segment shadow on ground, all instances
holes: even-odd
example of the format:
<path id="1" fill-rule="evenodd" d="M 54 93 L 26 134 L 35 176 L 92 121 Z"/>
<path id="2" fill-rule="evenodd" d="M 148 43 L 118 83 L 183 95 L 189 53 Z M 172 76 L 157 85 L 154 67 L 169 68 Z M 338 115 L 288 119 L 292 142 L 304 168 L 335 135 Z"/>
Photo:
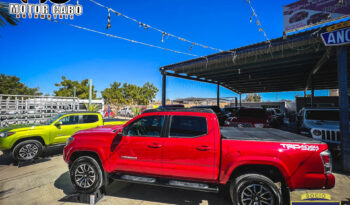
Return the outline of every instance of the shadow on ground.
<path id="1" fill-rule="evenodd" d="M 61 146 L 49 147 L 48 147 L 41 157 L 37 159 L 25 162 L 16 162 L 13 158 L 11 154 L 12 153 L 2 153 L 2 155 L 0 155 L 0 165 L 11 165 L 21 167 L 30 165 L 44 162 L 52 160 L 50 158 L 54 156 L 60 155 L 62 154 L 64 145 Z"/>
<path id="2" fill-rule="evenodd" d="M 209 205 L 231 205 L 229 198 L 218 194 L 177 189 L 147 185 L 136 184 L 121 182 L 114 182 L 108 186 L 106 196 L 112 197 L 123 198 L 133 200 L 146 201 L 150 202 L 170 204 L 187 205 L 198 205 L 206 201 L 207 201 Z M 55 187 L 62 190 L 67 196 L 63 197 L 58 201 L 65 202 L 75 202 L 78 194 L 74 192 L 74 190 L 71 184 L 70 179 L 69 172 L 64 172 L 54 183 Z"/>

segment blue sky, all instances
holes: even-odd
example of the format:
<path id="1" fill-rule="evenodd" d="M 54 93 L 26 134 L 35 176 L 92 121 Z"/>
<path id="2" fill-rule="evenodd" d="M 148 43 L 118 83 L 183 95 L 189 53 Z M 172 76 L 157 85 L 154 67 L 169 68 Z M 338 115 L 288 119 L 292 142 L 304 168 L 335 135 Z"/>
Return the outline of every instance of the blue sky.
<path id="1" fill-rule="evenodd" d="M 7 26 L 0 29 L 0 43 L 2 48 L 0 58 L 0 73 L 18 76 L 27 85 L 31 87 L 39 87 L 43 93 L 53 94 L 53 90 L 58 89 L 53 85 L 59 82 L 63 75 L 72 80 L 82 80 L 90 77 L 99 92 L 110 85 L 113 81 L 124 82 L 141 85 L 148 81 L 153 83 L 161 90 L 161 77 L 158 67 L 194 58 L 186 55 L 177 54 L 116 39 L 44 20 L 34 19 L 21 19 L 19 26 Z M 196 42 L 226 50 L 247 45 L 265 40 L 263 34 L 259 32 L 254 22 L 250 23 L 251 10 L 245 0 L 174 0 L 170 1 L 152 0 L 120 0 L 116 1 L 108 0 L 99 0 L 97 1 L 127 15 L 168 32 Z M 120 36 L 177 50 L 188 52 L 191 45 L 171 38 L 167 39 L 161 44 L 161 34 L 157 32 L 144 30 L 135 23 L 127 20 L 112 13 L 111 18 L 112 27 L 106 31 L 107 19 L 107 10 L 96 5 L 87 0 L 79 0 L 84 9 L 83 15 L 67 22 L 79 25 Z M 270 39 L 281 37 L 283 27 L 282 6 L 295 0 L 285 0 L 281 1 L 273 0 L 251 0 L 265 31 Z M 201 83 L 169 77 L 167 83 L 167 97 L 173 99 L 180 97 L 216 97 L 216 85 Z M 294 99 L 296 93 L 302 96 L 303 92 L 286 92 L 278 94 L 278 99 L 275 93 L 266 93 L 262 94 L 264 100 Z M 191 52 L 198 55 L 205 55 L 214 53 L 216 51 L 194 47 Z M 220 96 L 231 97 L 238 95 L 222 87 Z M 316 91 L 316 95 L 328 95 L 328 91 Z M 21 0 L 11 0 L 6 2 L 19 3 Z M 36 3 L 40 0 L 31 0 L 30 3 Z M 156 99 L 160 99 L 161 92 L 159 92 Z M 71 0 L 70 4 L 75 4 L 76 0 Z"/>

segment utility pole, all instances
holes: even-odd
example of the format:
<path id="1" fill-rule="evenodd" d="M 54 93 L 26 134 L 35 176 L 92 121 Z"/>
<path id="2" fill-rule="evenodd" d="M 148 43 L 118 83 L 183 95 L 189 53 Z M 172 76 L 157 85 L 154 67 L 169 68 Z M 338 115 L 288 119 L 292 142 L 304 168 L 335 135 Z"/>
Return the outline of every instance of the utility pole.
<path id="1" fill-rule="evenodd" d="M 77 110 L 76 105 L 76 86 L 73 87 L 74 91 L 73 93 L 74 101 L 74 106 L 73 111 L 76 110 Z"/>
<path id="2" fill-rule="evenodd" d="M 92 79 L 89 79 L 89 110 L 91 106 L 92 96 Z"/>

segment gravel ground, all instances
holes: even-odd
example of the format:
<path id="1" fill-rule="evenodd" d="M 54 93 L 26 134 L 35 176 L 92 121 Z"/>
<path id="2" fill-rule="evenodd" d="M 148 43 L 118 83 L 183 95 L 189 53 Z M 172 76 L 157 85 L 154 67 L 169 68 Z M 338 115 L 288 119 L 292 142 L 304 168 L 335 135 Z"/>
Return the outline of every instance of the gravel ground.
<path id="1" fill-rule="evenodd" d="M 62 148 L 56 148 L 48 153 L 48 157 L 41 160 L 37 163 L 29 165 L 22 165 L 19 167 L 13 164 L 10 156 L 0 154 L 0 204 L 73 204 L 77 204 L 72 202 L 72 195 L 74 191 L 69 178 L 68 169 L 62 158 Z M 193 205 L 230 205 L 229 199 L 216 194 L 152 186 L 126 183 L 114 182 L 108 187 L 109 193 L 97 204 L 139 205 L 166 204 Z M 336 173 L 336 187 L 331 190 L 296 191 L 291 194 L 293 200 L 300 200 L 301 194 L 308 193 L 327 193 L 332 195 L 332 200 L 341 200 L 345 204 L 350 204 L 350 177 L 347 175 Z"/>

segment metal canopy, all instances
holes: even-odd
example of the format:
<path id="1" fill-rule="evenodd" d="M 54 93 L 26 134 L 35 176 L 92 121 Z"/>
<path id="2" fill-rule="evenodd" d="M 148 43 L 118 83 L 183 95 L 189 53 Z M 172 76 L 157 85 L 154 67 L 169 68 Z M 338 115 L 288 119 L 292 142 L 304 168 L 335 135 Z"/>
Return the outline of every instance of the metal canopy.
<path id="1" fill-rule="evenodd" d="M 331 47 L 325 47 L 319 34 L 325 31 L 326 28 L 320 28 L 272 40 L 272 48 L 265 42 L 264 42 L 206 56 L 166 66 L 160 68 L 162 73 L 166 75 L 198 81 L 218 84 L 231 90 L 237 93 L 252 93 L 290 91 L 297 91 L 309 89 L 334 89 L 338 87 L 336 50 Z M 350 46 L 347 46 L 348 54 L 350 54 Z"/>

